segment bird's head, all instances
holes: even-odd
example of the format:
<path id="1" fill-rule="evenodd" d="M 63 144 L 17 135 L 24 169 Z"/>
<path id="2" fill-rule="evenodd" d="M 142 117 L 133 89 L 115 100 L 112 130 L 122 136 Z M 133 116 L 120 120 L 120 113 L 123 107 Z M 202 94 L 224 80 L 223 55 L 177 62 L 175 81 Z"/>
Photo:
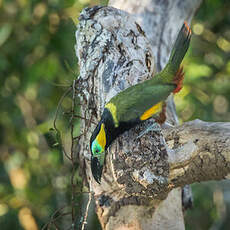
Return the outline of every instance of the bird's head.
<path id="1" fill-rule="evenodd" d="M 103 167 L 105 155 L 106 141 L 106 134 L 105 125 L 103 122 L 99 122 L 92 135 L 90 140 L 91 158 L 91 169 L 93 176 L 98 183 L 102 182 L 101 181 L 101 178 Z"/>

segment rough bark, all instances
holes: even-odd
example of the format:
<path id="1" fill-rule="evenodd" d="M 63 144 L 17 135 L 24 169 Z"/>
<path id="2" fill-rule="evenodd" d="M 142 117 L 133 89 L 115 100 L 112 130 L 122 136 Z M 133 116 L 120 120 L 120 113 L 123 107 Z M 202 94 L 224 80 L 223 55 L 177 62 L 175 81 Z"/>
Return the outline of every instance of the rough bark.
<path id="1" fill-rule="evenodd" d="M 184 229 L 183 215 L 181 204 L 181 187 L 190 183 L 213 179 L 222 179 L 230 172 L 229 141 L 229 124 L 212 124 L 195 121 L 183 125 L 157 132 L 150 131 L 139 138 L 140 133 L 151 125 L 153 121 L 150 120 L 125 133 L 114 142 L 108 151 L 101 185 L 97 184 L 92 177 L 90 167 L 90 161 L 89 138 L 99 119 L 105 103 L 117 93 L 134 84 L 152 77 L 153 73 L 162 69 L 166 63 L 176 36 L 184 20 L 190 21 L 195 11 L 200 4 L 200 0 L 190 1 L 177 0 L 159 1 L 111 1 L 110 3 L 114 6 L 127 11 L 132 14 L 110 7 L 96 7 L 84 10 L 81 14 L 76 37 L 77 41 L 76 50 L 80 66 L 80 77 L 78 81 L 78 89 L 81 94 L 82 114 L 86 119 L 82 124 L 83 135 L 80 140 L 79 151 L 80 162 L 83 170 L 85 180 L 95 197 L 98 216 L 102 225 L 103 229 Z M 177 124 L 173 100 L 171 98 L 168 102 L 167 113 L 168 121 L 172 124 Z M 164 135 L 168 144 L 165 143 Z"/>
<path id="2" fill-rule="evenodd" d="M 176 148 L 169 156 L 170 170 L 169 180 L 170 186 L 177 187 L 187 183 L 190 184 L 197 182 L 211 180 L 218 180 L 225 179 L 228 175 L 230 171 L 230 122 L 204 122 L 196 119 L 195 121 L 187 122 L 179 126 L 172 129 L 162 130 L 167 141 L 169 148 L 173 149 Z"/>

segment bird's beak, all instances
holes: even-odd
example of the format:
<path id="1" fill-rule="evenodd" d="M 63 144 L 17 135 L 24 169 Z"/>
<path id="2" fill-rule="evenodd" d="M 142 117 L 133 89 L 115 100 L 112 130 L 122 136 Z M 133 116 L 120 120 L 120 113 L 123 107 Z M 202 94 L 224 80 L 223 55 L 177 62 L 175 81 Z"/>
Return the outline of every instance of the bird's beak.
<path id="1" fill-rule="evenodd" d="M 91 170 L 94 178 L 97 182 L 98 183 L 100 184 L 101 182 L 101 178 L 103 167 L 104 166 L 100 164 L 100 162 L 97 157 L 92 157 L 91 160 Z"/>

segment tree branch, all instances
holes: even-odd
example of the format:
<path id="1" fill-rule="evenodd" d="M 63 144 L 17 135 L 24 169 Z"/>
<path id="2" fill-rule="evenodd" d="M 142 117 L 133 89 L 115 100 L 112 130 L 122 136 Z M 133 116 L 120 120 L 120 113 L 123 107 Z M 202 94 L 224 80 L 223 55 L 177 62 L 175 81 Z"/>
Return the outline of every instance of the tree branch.
<path id="1" fill-rule="evenodd" d="M 217 180 L 224 179 L 230 172 L 230 122 L 204 122 L 196 119 L 195 121 L 187 122 L 180 126 L 170 129 L 164 130 L 163 132 L 168 144 L 172 148 L 176 148 L 176 151 L 171 151 L 170 162 L 169 182 L 172 187 L 176 187 L 197 182 L 211 180 Z"/>

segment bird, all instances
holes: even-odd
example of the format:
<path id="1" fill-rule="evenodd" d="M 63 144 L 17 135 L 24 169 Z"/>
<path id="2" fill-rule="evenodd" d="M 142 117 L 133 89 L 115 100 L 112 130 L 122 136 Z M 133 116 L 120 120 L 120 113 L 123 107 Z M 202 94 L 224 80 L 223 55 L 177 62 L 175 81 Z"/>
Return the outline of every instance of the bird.
<path id="1" fill-rule="evenodd" d="M 189 47 L 192 32 L 186 21 L 184 22 L 179 32 L 171 52 L 168 62 L 163 70 L 149 79 L 125 89 L 110 99 L 105 105 L 101 118 L 93 132 L 90 139 L 91 163 L 91 171 L 93 176 L 97 183 L 101 183 L 102 172 L 106 154 L 106 151 L 111 144 L 118 136 L 139 124 L 153 117 L 155 121 L 161 124 L 166 120 L 165 109 L 165 101 L 171 93 L 177 93 L 182 89 L 184 76 L 183 69 L 180 65 Z"/>

